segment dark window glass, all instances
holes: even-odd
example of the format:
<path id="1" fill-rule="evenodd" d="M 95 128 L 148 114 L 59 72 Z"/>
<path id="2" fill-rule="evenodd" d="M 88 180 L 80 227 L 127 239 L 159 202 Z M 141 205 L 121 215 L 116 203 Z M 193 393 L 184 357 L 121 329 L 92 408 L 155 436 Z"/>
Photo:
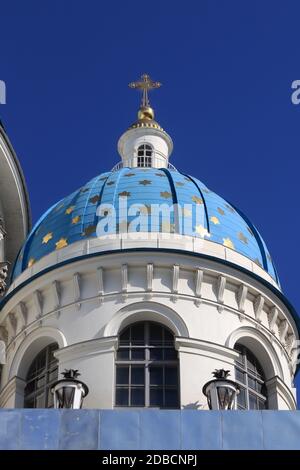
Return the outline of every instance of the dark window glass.
<path id="1" fill-rule="evenodd" d="M 129 360 L 129 351 L 131 350 L 123 348 L 118 350 L 117 355 L 118 360 Z"/>
<path id="2" fill-rule="evenodd" d="M 163 383 L 163 369 L 160 367 L 150 367 L 150 385 L 162 385 Z"/>
<path id="3" fill-rule="evenodd" d="M 131 352 L 131 359 L 134 360 L 144 360 L 145 356 L 145 352 L 144 349 L 140 348 L 138 349 L 132 349 Z"/>
<path id="4" fill-rule="evenodd" d="M 175 408 L 178 401 L 178 391 L 175 389 L 167 389 L 165 393 L 165 406 L 169 408 Z"/>
<path id="5" fill-rule="evenodd" d="M 116 391 L 116 401 L 119 405 L 120 406 L 129 406 L 129 389 L 127 388 L 117 388 Z"/>
<path id="6" fill-rule="evenodd" d="M 151 386 L 150 391 L 150 406 L 153 406 L 162 408 L 163 406 L 163 389 L 161 388 L 152 388 Z"/>
<path id="7" fill-rule="evenodd" d="M 150 359 L 153 360 L 162 360 L 163 358 L 163 349 L 159 348 L 151 348 L 150 351 Z"/>
<path id="8" fill-rule="evenodd" d="M 116 382 L 118 385 L 121 384 L 129 384 L 129 367 L 120 367 L 117 369 L 116 378 Z"/>
<path id="9" fill-rule="evenodd" d="M 169 386 L 169 385 L 173 386 L 172 385 L 176 386 L 177 382 L 177 372 L 176 368 L 172 367 L 165 367 L 165 384 Z"/>
<path id="10" fill-rule="evenodd" d="M 131 391 L 131 406 L 144 407 L 145 405 L 145 395 L 144 388 L 132 388 Z"/>
<path id="11" fill-rule="evenodd" d="M 132 366 L 131 371 L 131 384 L 135 384 L 136 385 L 138 384 L 143 385 L 145 381 L 144 374 L 144 368 L 140 367 L 136 367 Z"/>
<path id="12" fill-rule="evenodd" d="M 51 388 L 53 384 L 58 378 L 58 367 L 56 358 L 54 356 L 54 351 L 59 348 L 55 342 L 42 350 L 36 357 L 29 368 L 26 379 L 26 383 L 24 391 L 24 408 L 49 408 L 53 407 L 53 396 L 51 392 Z"/>
<path id="13" fill-rule="evenodd" d="M 240 387 L 240 392 L 237 397 L 237 400 L 238 408 L 246 409 L 247 405 L 246 396 L 246 390 L 244 388 Z"/>
<path id="14" fill-rule="evenodd" d="M 150 322 L 139 322 L 128 327 L 122 332 L 119 338 L 119 347 L 116 357 L 116 391 L 115 400 L 116 406 L 139 407 L 179 408 L 178 372 L 178 357 L 177 352 L 174 347 L 174 337 L 172 333 L 162 325 Z"/>

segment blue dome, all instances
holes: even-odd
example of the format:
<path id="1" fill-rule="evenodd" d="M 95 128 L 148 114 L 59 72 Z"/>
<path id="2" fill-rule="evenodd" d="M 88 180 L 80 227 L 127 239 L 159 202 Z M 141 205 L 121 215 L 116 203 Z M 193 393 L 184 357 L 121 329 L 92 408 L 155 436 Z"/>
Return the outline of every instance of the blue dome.
<path id="1" fill-rule="evenodd" d="M 242 213 L 225 200 L 208 189 L 202 182 L 197 179 L 174 170 L 149 168 L 123 168 L 117 171 L 104 173 L 94 178 L 86 185 L 60 201 L 48 210 L 35 225 L 23 246 L 20 252 L 14 268 L 13 278 L 15 278 L 28 267 L 45 256 L 54 251 L 84 239 L 96 237 L 96 230 L 97 224 L 101 218 L 97 212 L 99 205 L 112 204 L 118 216 L 120 197 L 127 196 L 128 207 L 133 204 L 140 204 L 149 208 L 154 204 L 181 205 L 189 204 L 190 210 L 183 212 L 182 217 L 171 219 L 171 223 L 166 224 L 162 215 L 151 217 L 151 230 L 157 232 L 173 232 L 206 239 L 210 241 L 224 245 L 249 258 L 260 266 L 278 283 L 277 275 L 269 253 L 263 240 L 256 229 Z M 196 225 L 196 211 L 203 213 L 201 225 Z M 115 232 L 125 231 L 122 222 L 115 227 Z M 128 216 L 128 223 L 137 216 Z"/>

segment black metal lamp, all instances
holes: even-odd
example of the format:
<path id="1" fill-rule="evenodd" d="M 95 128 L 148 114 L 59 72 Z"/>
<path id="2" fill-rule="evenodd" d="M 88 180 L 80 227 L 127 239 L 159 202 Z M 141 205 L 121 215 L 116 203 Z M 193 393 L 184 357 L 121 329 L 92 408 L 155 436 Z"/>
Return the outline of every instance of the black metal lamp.
<path id="1" fill-rule="evenodd" d="M 230 374 L 229 370 L 220 369 L 218 370 L 216 369 L 213 373 L 214 379 L 206 383 L 203 388 L 203 393 L 207 398 L 209 408 L 213 410 L 231 410 L 236 408 L 236 398 L 239 392 L 239 387 L 237 383 L 227 378 Z"/>
<path id="2" fill-rule="evenodd" d="M 50 391 L 54 394 L 54 408 L 59 408 L 80 409 L 82 406 L 83 398 L 87 396 L 89 392 L 89 390 L 86 384 L 76 378 L 80 375 L 77 370 L 69 369 L 70 370 L 65 369 L 65 372 L 62 372 L 63 378 L 54 383 Z"/>

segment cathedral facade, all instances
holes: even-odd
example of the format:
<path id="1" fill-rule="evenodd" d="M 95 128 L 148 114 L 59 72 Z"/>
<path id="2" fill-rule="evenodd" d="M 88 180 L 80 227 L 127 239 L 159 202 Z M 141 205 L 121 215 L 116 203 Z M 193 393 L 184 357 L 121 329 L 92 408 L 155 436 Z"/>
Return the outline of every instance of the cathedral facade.
<path id="1" fill-rule="evenodd" d="M 148 99 L 148 90 L 161 86 L 146 76 L 130 85 L 143 91 L 143 97 L 136 121 L 120 137 L 117 148 L 122 160 L 110 170 L 96 177 L 52 206 L 31 229 L 28 195 L 20 166 L 4 129 L 0 125 L 0 293 L 1 373 L 0 408 L 53 408 L 52 387 L 65 369 L 79 370 L 82 381 L 90 388 L 82 407 L 99 409 L 142 408 L 208 410 L 208 404 L 203 389 L 215 369 L 228 371 L 240 390 L 234 407 L 241 410 L 296 410 L 296 393 L 293 381 L 296 372 L 300 319 L 281 289 L 277 273 L 265 242 L 252 222 L 235 206 L 216 194 L 197 178 L 175 168 L 169 161 L 173 147 L 172 139 L 156 120 Z"/>

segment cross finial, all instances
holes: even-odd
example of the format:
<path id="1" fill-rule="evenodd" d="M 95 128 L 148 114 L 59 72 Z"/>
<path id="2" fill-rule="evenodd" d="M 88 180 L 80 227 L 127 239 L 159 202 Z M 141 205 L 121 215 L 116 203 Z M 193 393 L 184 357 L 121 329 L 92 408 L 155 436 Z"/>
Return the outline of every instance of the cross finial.
<path id="1" fill-rule="evenodd" d="M 148 91 L 152 89 L 160 88 L 162 84 L 161 83 L 156 81 L 156 82 L 151 79 L 149 75 L 145 74 L 144 73 L 141 77 L 141 81 L 131 82 L 129 85 L 130 88 L 143 90 L 142 91 L 142 104 L 141 102 L 142 107 L 148 107 L 149 105 Z"/>

